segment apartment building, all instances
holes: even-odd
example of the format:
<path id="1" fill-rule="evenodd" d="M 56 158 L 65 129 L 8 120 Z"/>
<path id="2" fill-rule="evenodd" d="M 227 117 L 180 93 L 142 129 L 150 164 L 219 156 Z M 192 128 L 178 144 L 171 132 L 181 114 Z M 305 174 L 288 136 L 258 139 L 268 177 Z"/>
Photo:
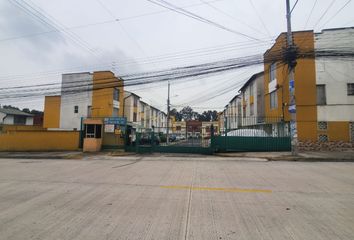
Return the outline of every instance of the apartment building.
<path id="1" fill-rule="evenodd" d="M 290 121 L 290 111 L 296 111 L 297 134 L 300 143 L 310 142 L 318 144 L 325 142 L 353 142 L 354 102 L 354 62 L 347 58 L 339 56 L 322 57 L 315 53 L 320 53 L 324 51 L 354 51 L 354 28 L 342 28 L 340 29 L 330 29 L 317 33 L 309 31 L 294 32 L 293 36 L 295 45 L 297 46 L 300 57 L 304 52 L 307 56 L 307 58 L 298 58 L 293 81 L 289 85 L 288 72 L 288 67 L 280 61 L 271 60 L 281 51 L 286 47 L 286 34 L 282 33 L 276 40 L 276 42 L 264 55 L 265 62 L 264 67 L 265 113 L 266 117 L 279 117 L 284 121 Z M 290 99 L 289 88 L 295 87 L 295 92 L 296 106 L 290 106 Z M 314 53 L 311 58 L 308 53 Z"/>
<path id="2" fill-rule="evenodd" d="M 237 111 L 238 120 L 239 126 L 253 126 L 264 122 L 265 111 L 264 110 L 264 73 L 263 71 L 253 75 L 245 84 L 244 84 L 240 90 L 240 98 L 242 101 L 242 105 L 240 101 L 238 102 Z"/>
<path id="3" fill-rule="evenodd" d="M 62 74 L 61 95 L 57 96 L 45 96 L 43 127 L 48 129 L 75 130 L 80 130 L 82 122 L 82 118 L 113 117 L 123 116 L 123 99 L 124 95 L 123 80 L 117 77 L 111 71 L 100 71 L 91 73 L 87 72 L 83 73 L 78 73 Z"/>
<path id="4" fill-rule="evenodd" d="M 142 108 L 144 108 L 144 106 L 140 101 L 141 97 L 137 95 L 134 93 L 127 91 L 125 91 L 124 94 L 123 111 L 129 125 L 130 125 L 135 129 L 139 130 L 139 129 L 144 127 L 143 121 L 144 119 Z"/>

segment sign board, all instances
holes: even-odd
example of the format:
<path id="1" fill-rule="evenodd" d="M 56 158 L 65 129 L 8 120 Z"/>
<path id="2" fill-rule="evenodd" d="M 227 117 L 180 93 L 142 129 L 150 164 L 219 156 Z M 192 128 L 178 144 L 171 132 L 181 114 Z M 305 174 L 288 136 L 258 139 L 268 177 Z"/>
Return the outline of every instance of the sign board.
<path id="1" fill-rule="evenodd" d="M 104 118 L 104 124 L 122 125 L 126 125 L 127 121 L 125 117 L 110 117 L 108 118 Z"/>
<path id="2" fill-rule="evenodd" d="M 104 128 L 104 132 L 107 133 L 114 133 L 115 127 L 115 125 L 113 124 L 105 124 Z"/>

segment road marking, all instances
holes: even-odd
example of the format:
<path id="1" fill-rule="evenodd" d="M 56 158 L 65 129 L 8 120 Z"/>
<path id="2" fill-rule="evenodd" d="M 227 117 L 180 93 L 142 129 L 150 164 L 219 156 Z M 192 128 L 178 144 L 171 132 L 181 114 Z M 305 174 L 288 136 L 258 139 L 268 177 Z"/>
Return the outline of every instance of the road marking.
<path id="1" fill-rule="evenodd" d="M 177 189 L 181 190 L 183 189 L 199 191 L 215 191 L 232 192 L 251 193 L 272 193 L 272 190 L 256 189 L 248 189 L 230 188 L 217 188 L 203 187 L 199 187 L 181 186 L 161 186 L 161 188 L 168 189 Z"/>

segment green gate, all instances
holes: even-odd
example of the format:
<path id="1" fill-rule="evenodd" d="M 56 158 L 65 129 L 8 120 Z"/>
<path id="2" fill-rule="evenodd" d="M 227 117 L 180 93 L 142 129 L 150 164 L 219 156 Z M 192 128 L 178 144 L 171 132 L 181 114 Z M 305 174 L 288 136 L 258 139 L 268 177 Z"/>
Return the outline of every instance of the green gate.
<path id="1" fill-rule="evenodd" d="M 253 126 L 247 126 L 246 128 L 230 129 L 222 133 L 214 130 L 214 127 L 210 128 L 197 127 L 187 128 L 171 129 L 171 133 L 167 136 L 166 132 L 162 128 L 144 129 L 135 130 L 135 135 L 126 140 L 127 144 L 125 150 L 138 153 L 155 153 L 153 152 L 166 153 L 211 154 L 218 152 L 259 152 L 282 151 L 291 151 L 291 140 L 289 134 L 287 123 L 281 123 L 277 122 L 276 124 L 260 124 Z"/>
<path id="2" fill-rule="evenodd" d="M 214 148 L 211 147 L 211 142 L 210 137 L 203 136 L 200 131 L 198 135 L 195 132 L 191 132 L 191 134 L 183 130 L 178 132 L 174 131 L 168 135 L 164 129 L 155 128 L 153 129 L 140 129 L 136 131 L 135 136 L 127 140 L 126 151 L 140 153 L 152 153 L 156 152 L 161 153 L 177 153 L 198 154 L 202 154 L 209 155 L 214 153 Z"/>

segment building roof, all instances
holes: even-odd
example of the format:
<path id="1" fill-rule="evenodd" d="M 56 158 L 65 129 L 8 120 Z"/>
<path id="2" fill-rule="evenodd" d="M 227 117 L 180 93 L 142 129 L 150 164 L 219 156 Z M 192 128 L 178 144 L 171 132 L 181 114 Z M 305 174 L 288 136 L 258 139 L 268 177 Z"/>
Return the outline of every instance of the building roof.
<path id="1" fill-rule="evenodd" d="M 250 83 L 260 76 L 264 74 L 264 71 L 257 73 L 251 76 L 251 78 L 243 85 L 239 91 L 239 92 L 243 92 L 243 91 L 246 87 L 250 85 Z"/>
<path id="2" fill-rule="evenodd" d="M 12 115 L 25 116 L 33 116 L 33 114 L 26 113 L 22 111 L 15 109 L 9 108 L 11 109 L 7 108 L 0 108 L 0 112 L 4 113 L 8 115 Z"/>
<path id="3" fill-rule="evenodd" d="M 138 99 L 142 98 L 138 95 L 132 92 L 124 90 L 124 92 L 129 94 L 131 94 L 125 97 L 127 97 L 134 96 L 140 98 Z"/>

